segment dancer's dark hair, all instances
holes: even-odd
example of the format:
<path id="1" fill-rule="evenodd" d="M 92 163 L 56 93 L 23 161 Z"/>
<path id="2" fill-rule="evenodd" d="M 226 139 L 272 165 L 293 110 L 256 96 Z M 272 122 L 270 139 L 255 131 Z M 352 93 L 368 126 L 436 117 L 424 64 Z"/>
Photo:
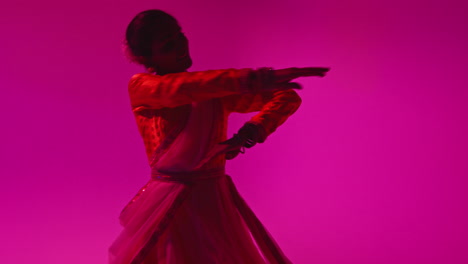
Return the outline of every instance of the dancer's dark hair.
<path id="1" fill-rule="evenodd" d="M 163 40 L 169 37 L 167 31 L 168 25 L 178 25 L 177 20 L 172 16 L 164 11 L 155 9 L 143 11 L 134 17 L 127 27 L 124 45 L 125 51 L 130 60 L 143 65 L 149 68 L 149 62 L 152 55 L 152 46 L 155 39 Z"/>

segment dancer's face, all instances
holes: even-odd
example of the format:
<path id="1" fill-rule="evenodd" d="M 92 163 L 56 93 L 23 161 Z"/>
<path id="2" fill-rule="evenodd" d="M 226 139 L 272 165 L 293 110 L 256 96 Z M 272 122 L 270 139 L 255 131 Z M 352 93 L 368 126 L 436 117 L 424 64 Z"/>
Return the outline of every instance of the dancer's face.
<path id="1" fill-rule="evenodd" d="M 192 61 L 189 53 L 188 40 L 185 36 L 180 27 L 176 22 L 169 22 L 164 35 L 168 36 L 161 40 L 156 39 L 153 43 L 151 62 L 158 74 L 174 73 L 179 72 L 183 72 L 192 66 Z"/>

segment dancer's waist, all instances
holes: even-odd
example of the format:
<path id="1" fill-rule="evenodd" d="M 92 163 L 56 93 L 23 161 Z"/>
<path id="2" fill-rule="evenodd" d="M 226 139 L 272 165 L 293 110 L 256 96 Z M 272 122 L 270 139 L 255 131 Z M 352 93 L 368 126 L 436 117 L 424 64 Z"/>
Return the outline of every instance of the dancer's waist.
<path id="1" fill-rule="evenodd" d="M 190 184 L 205 180 L 216 179 L 225 176 L 225 168 L 225 167 L 207 170 L 201 170 L 184 172 L 164 171 L 160 171 L 153 169 L 151 173 L 151 178 L 154 180 L 158 180 L 178 182 L 186 184 Z"/>

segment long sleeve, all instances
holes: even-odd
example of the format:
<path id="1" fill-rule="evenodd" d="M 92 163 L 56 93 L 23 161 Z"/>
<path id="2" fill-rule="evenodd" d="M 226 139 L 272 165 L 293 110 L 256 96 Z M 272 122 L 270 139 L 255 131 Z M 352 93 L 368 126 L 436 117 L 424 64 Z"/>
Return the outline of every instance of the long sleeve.
<path id="1" fill-rule="evenodd" d="M 228 96 L 223 98 L 224 104 L 228 112 L 233 112 L 246 113 L 260 111 L 254 116 L 253 116 L 249 122 L 260 126 L 264 131 L 262 138 L 259 142 L 261 143 L 293 114 L 299 107 L 302 101 L 298 94 L 294 90 L 290 89 L 288 90 L 284 90 L 266 91 L 254 94 L 247 94 Z"/>
<path id="2" fill-rule="evenodd" d="M 251 92 L 258 88 L 258 82 L 251 81 L 254 71 L 250 69 L 229 69 L 225 70 L 215 70 L 195 72 L 188 72 L 169 74 L 161 76 L 144 73 L 137 74 L 132 77 L 129 83 L 129 91 L 132 108 L 135 110 L 144 109 L 158 109 L 166 107 L 175 107 L 197 101 L 202 101 L 214 98 Z"/>

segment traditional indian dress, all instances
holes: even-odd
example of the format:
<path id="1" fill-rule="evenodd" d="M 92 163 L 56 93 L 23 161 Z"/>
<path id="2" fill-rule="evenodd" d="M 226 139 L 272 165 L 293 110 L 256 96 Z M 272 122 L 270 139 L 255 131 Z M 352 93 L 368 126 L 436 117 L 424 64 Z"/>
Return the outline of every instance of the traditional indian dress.
<path id="1" fill-rule="evenodd" d="M 272 133 L 298 109 L 301 99 L 294 90 L 271 90 L 260 81 L 260 71 L 251 69 L 229 69 L 197 72 L 185 72 L 160 76 L 147 73 L 134 74 L 129 83 L 130 102 L 145 146 L 151 170 L 151 178 L 125 207 L 119 217 L 123 230 L 109 248 L 109 264 L 196 264 L 291 263 L 262 224 L 239 194 L 230 177 L 225 174 L 225 156 L 218 143 L 226 140 L 228 115 L 233 112 L 245 113 L 259 111 L 250 121 L 260 127 L 262 132 L 259 142 L 263 142 Z"/>

